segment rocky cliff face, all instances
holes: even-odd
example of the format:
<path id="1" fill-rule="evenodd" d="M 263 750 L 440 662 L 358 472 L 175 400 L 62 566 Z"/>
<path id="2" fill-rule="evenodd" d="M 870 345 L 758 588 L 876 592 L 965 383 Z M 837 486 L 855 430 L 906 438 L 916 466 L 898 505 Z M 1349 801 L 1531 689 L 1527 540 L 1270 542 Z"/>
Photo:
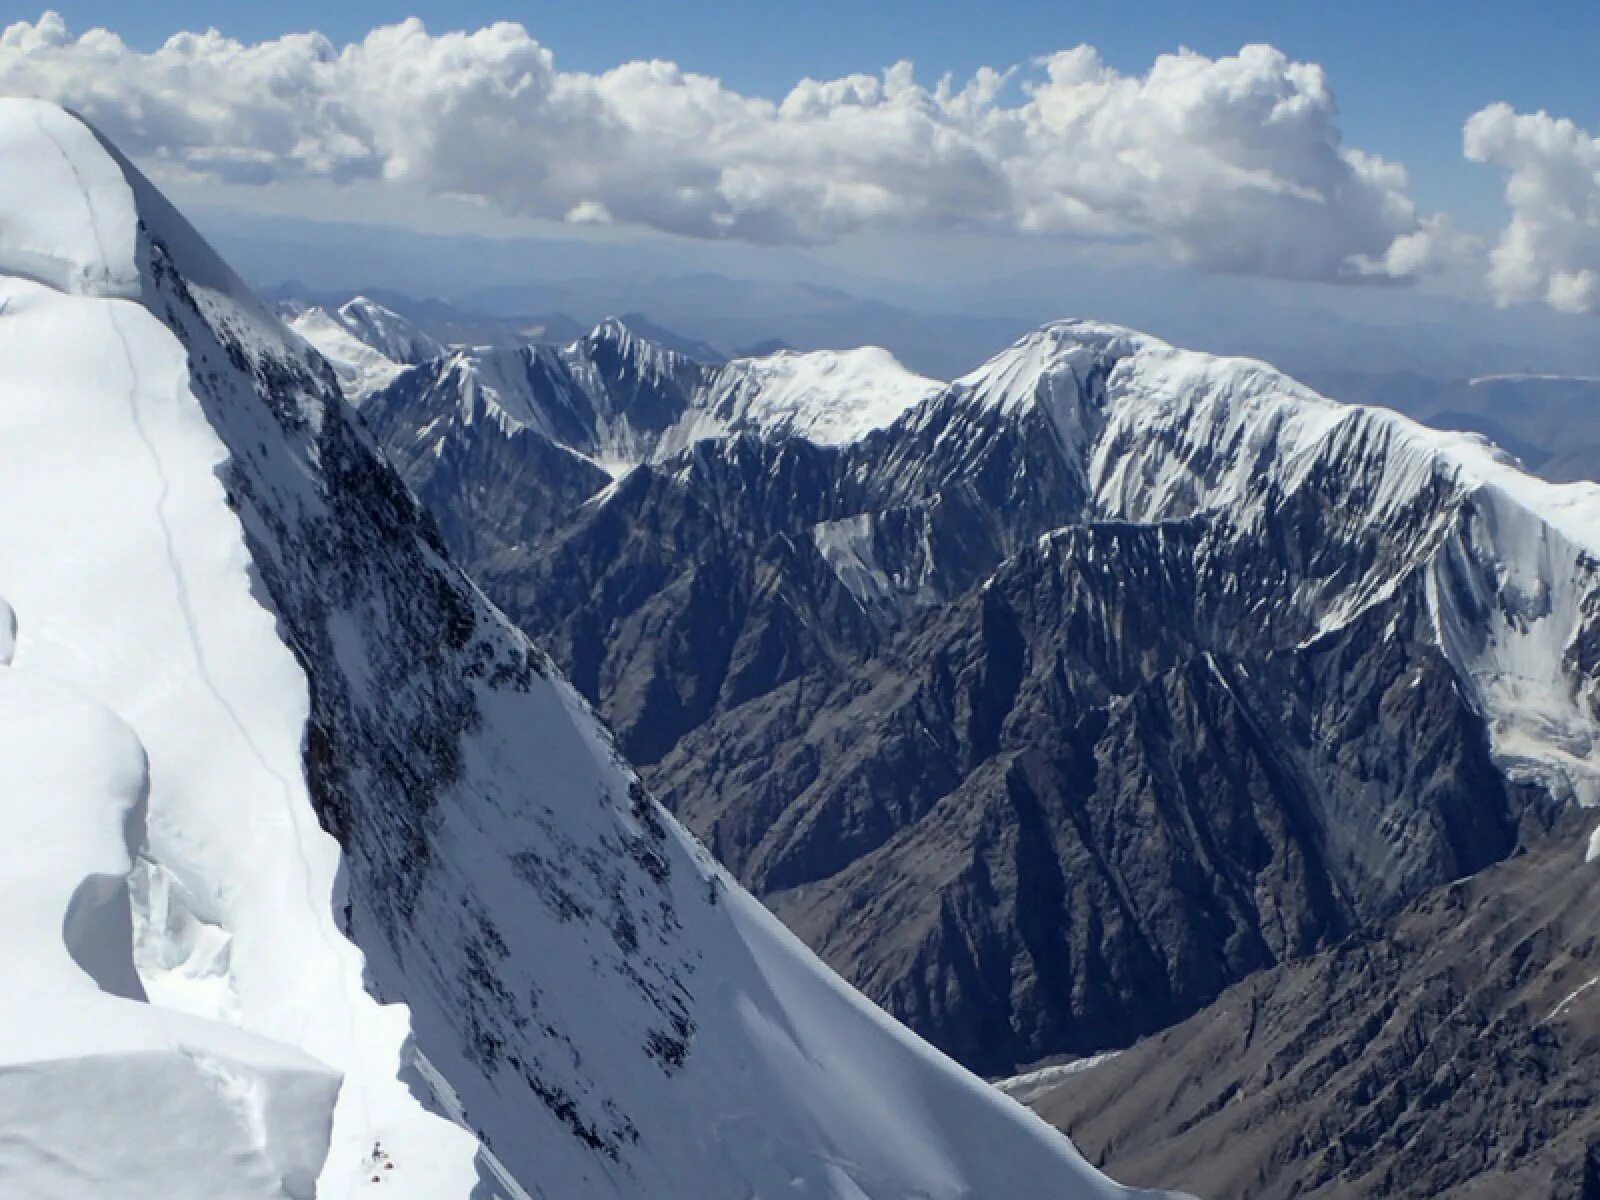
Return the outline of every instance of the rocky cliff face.
<path id="1" fill-rule="evenodd" d="M 1569 824 L 1531 851 L 1426 896 L 1382 930 L 1362 934 L 1318 955 L 1259 974 L 1228 991 L 1203 1013 L 1103 1063 L 1038 1086 L 1029 1100 L 1036 1110 L 1072 1134 L 1096 1162 L 1128 1179 L 1156 1178 L 1199 1195 L 1251 1197 L 1545 1196 L 1587 1199 L 1600 1189 L 1600 1129 L 1593 1082 L 1600 1012 L 1592 996 L 1600 973 L 1591 921 L 1600 877 L 1583 859 L 1581 830 Z"/>

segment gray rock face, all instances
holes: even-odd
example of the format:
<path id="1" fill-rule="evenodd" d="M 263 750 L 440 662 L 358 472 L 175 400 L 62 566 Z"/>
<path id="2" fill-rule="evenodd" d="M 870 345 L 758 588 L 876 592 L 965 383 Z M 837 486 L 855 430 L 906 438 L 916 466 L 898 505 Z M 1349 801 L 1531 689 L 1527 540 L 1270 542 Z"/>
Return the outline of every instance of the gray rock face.
<path id="1" fill-rule="evenodd" d="M 1197 1011 L 1242 977 L 1339 942 L 1437 886 L 1503 860 L 1578 784 L 1534 756 L 1508 766 L 1499 649 L 1523 636 L 1547 637 L 1563 726 L 1535 729 L 1582 769 L 1590 742 L 1595 564 L 1543 526 L 1529 525 L 1560 578 L 1522 579 L 1515 522 L 1459 461 L 1392 416 L 1337 408 L 1260 366 L 1190 357 L 1117 330 L 1067 325 L 1041 331 L 987 367 L 856 438 L 827 445 L 774 428 L 732 428 L 652 452 L 585 498 L 587 442 L 564 443 L 547 417 L 507 426 L 458 420 L 466 398 L 436 389 L 373 398 L 396 415 L 378 430 L 490 595 L 543 642 L 610 723 L 655 790 L 746 884 L 846 977 L 941 1048 L 991 1074 L 1049 1055 L 1117 1047 Z M 598 412 L 659 357 L 617 336 L 627 352 L 585 374 Z M 659 402 L 655 428 L 678 428 L 699 401 L 693 379 Z M 418 453 L 448 420 L 474 432 L 469 454 Z M 571 391 L 554 389 L 532 409 L 572 409 Z"/>
<path id="2" fill-rule="evenodd" d="M 1600 873 L 1584 862 L 1579 830 L 1569 828 L 1518 857 L 1428 895 L 1381 931 L 1365 933 L 1317 956 L 1255 975 L 1194 1017 L 1087 1071 L 1070 1076 L 1030 1102 L 1037 1112 L 1071 1134 L 1088 1157 L 1126 1180 L 1154 1179 L 1209 1197 L 1592 1197 L 1600 1186 L 1600 1110 L 1595 1093 L 1596 1050 L 1600 1045 L 1600 965 L 1592 917 L 1600 897 Z"/>
<path id="3" fill-rule="evenodd" d="M 689 735 L 655 770 L 656 785 L 731 867 L 834 966 L 941 1047 L 991 1072 L 1060 1051 L 1089 1053 L 1171 1023 L 1252 970 L 1323 946 L 1435 884 L 1481 868 L 1511 852 L 1522 806 L 1494 766 L 1481 722 L 1464 702 L 1448 665 L 1426 639 L 1419 598 L 1407 595 L 1305 648 L 1246 637 L 1244 618 L 1207 620 L 1193 569 L 1204 535 L 1193 526 L 1075 528 L 1007 562 L 992 579 L 832 685 L 801 679 Z"/>

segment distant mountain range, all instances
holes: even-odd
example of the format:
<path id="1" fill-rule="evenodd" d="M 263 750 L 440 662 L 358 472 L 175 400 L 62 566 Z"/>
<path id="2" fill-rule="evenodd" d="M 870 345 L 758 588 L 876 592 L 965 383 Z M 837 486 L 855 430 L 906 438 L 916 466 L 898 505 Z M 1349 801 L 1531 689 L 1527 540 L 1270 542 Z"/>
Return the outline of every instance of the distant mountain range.
<path id="1" fill-rule="evenodd" d="M 791 353 L 708 368 L 608 320 L 566 348 L 455 352 L 407 370 L 362 404 L 364 417 L 489 594 L 548 645 L 659 793 L 735 873 L 849 979 L 918 1031 L 980 1071 L 1003 1074 L 1041 1058 L 1111 1050 L 1204 1010 L 1239 981 L 1386 927 L 1433 889 L 1507 860 L 1600 790 L 1600 488 L 1556 489 L 1528 477 L 1479 437 L 1432 431 L 1384 410 L 1336 405 L 1262 364 L 1189 353 L 1114 326 L 1050 325 L 948 386 L 917 376 L 888 358 Z"/>
<path id="2" fill-rule="evenodd" d="M 1600 347 L 1586 320 L 1526 306 L 1505 309 L 1420 289 L 1294 285 L 1184 271 L 1045 238 L 1007 251 L 953 235 L 858 255 L 842 250 L 824 254 L 645 238 L 447 236 L 343 221 L 312 221 L 207 213 L 202 225 L 246 275 L 274 296 L 290 280 L 340 303 L 358 291 L 404 312 L 385 297 L 426 296 L 505 319 L 563 312 L 575 323 L 549 337 L 564 344 L 610 314 L 644 313 L 656 324 L 735 357 L 773 337 L 799 350 L 878 344 L 919 373 L 951 379 L 1052 317 L 1083 314 L 1146 330 L 1178 345 L 1265 359 L 1294 375 L 1320 382 L 1327 372 L 1412 373 L 1439 380 L 1518 372 L 1600 375 Z"/>

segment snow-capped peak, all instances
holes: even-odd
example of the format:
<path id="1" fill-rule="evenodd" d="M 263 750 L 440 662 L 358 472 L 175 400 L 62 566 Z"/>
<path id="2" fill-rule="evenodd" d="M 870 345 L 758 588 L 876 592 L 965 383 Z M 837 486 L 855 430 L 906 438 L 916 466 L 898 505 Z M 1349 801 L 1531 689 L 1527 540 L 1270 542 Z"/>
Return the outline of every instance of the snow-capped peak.
<path id="1" fill-rule="evenodd" d="M 567 348 L 569 359 L 594 363 L 618 376 L 632 375 L 642 379 L 658 382 L 694 369 L 696 365 L 688 358 L 639 335 L 619 317 L 607 316 L 586 335 Z"/>
<path id="2" fill-rule="evenodd" d="M 355 336 L 396 363 L 415 364 L 442 353 L 444 348 L 438 341 L 424 333 L 410 320 L 371 299 L 357 295 L 338 308 L 338 323 Z"/>
<path id="3" fill-rule="evenodd" d="M 1490 726 L 1496 756 L 1512 778 L 1526 778 L 1587 805 L 1600 804 L 1600 674 L 1588 651 L 1600 605 L 1600 485 L 1552 484 L 1525 475 L 1511 458 L 1476 434 L 1437 431 L 1390 411 L 1332 402 L 1262 362 L 1187 351 L 1113 326 L 1068 321 L 1032 334 L 957 385 L 972 396 L 1010 411 L 1042 403 L 1061 429 L 1066 450 L 1084 464 L 1095 514 L 1145 523 L 1216 513 L 1241 530 L 1264 527 L 1272 513 L 1292 504 L 1340 504 L 1334 520 L 1362 543 L 1385 547 L 1376 562 L 1336 578 L 1339 603 L 1318 607 L 1322 631 L 1343 625 L 1398 587 L 1416 586 L 1425 591 L 1440 645 Z"/>
<path id="4" fill-rule="evenodd" d="M 104 1200 L 348 1200 L 378 1187 L 393 1200 L 547 1197 L 730 1200 L 787 1194 L 875 1199 L 1125 1196 L 1043 1123 L 924 1045 L 835 978 L 649 799 L 573 689 L 443 557 L 436 531 L 342 405 L 317 357 L 262 309 L 140 175 L 74 118 L 50 106 L 0 101 L 0 607 L 0 810 L 27 853 L 0 854 L 1 950 L 14 969 L 0 993 L 0 1174 L 8 1195 Z"/>
<path id="5" fill-rule="evenodd" d="M 1134 354 L 1154 343 L 1148 336 L 1121 327 L 1081 320 L 1062 320 L 1028 333 L 1005 350 L 955 382 L 955 386 L 990 406 L 1011 414 L 1033 403 L 1054 378 L 1083 379 L 1087 378 L 1096 364 Z"/>
<path id="6" fill-rule="evenodd" d="M 1269 528 L 1284 510 L 1329 511 L 1323 536 L 1348 539 L 1348 546 L 1318 548 L 1340 571 L 1288 603 L 1306 617 L 1306 639 L 1344 627 L 1401 587 L 1418 589 L 1432 613 L 1436 639 L 1491 729 L 1496 756 L 1508 774 L 1587 804 L 1600 804 L 1600 668 L 1592 650 L 1600 617 L 1600 485 L 1553 485 L 1528 476 L 1506 455 L 1478 435 L 1433 430 L 1387 410 L 1335 403 L 1260 361 L 1188 351 L 1123 327 L 1088 321 L 1061 321 L 1035 331 L 952 385 L 939 402 L 919 409 L 905 432 L 927 449 L 898 472 L 915 489 L 970 475 L 986 448 L 1039 415 L 1047 417 L 1068 488 L 1082 490 L 1082 508 L 1072 520 L 1107 518 L 1144 524 L 1198 517 L 1224 524 L 1243 538 Z M 863 575 L 859 547 L 871 543 L 866 531 L 845 522 L 822 532 L 847 586 Z"/>
<path id="7" fill-rule="evenodd" d="M 288 326 L 308 342 L 334 367 L 346 396 L 358 406 L 370 395 L 393 381 L 407 365 L 423 362 L 445 351 L 441 345 L 399 314 L 365 297 L 357 296 L 331 311 L 321 306 L 305 307 L 289 318 Z"/>
<path id="8" fill-rule="evenodd" d="M 874 431 L 886 428 L 911 408 L 942 390 L 943 384 L 908 371 L 891 353 L 876 346 L 846 350 L 801 352 L 786 350 L 764 357 L 731 360 L 722 370 L 709 390 L 705 408 L 731 429 L 747 428 L 802 437 L 820 445 L 850 444 Z"/>

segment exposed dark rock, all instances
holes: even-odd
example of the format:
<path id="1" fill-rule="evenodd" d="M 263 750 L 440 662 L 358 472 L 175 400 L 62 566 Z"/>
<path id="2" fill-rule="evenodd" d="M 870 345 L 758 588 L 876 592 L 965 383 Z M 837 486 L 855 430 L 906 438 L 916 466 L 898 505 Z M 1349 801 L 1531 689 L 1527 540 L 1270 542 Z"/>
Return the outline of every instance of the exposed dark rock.
<path id="1" fill-rule="evenodd" d="M 1090 1160 L 1129 1183 L 1158 1181 L 1208 1197 L 1586 1197 L 1594 1195 L 1600 1122 L 1595 1083 L 1600 1047 L 1600 946 L 1592 918 L 1600 898 L 1600 873 L 1583 861 L 1584 828 L 1574 820 L 1524 854 L 1424 896 L 1383 929 L 1361 934 L 1317 956 L 1255 975 L 1185 1022 L 1050 1088 L 1030 1102 L 1041 1115 L 1068 1132 Z"/>
<path id="2" fill-rule="evenodd" d="M 489 594 L 543 643 L 605 717 L 655 790 L 746 884 L 847 978 L 940 1047 L 992 1074 L 1050 1055 L 1112 1048 L 1186 1017 L 1253 972 L 1330 947 L 1437 886 L 1504 859 L 1559 806 L 1543 778 L 1513 777 L 1492 753 L 1490 722 L 1460 655 L 1481 652 L 1491 625 L 1541 620 L 1549 598 L 1504 584 L 1494 514 L 1398 422 L 1357 411 L 1302 448 L 1287 408 L 1244 419 L 1259 395 L 1288 392 L 1313 415 L 1322 402 L 1254 365 L 1201 377 L 1177 400 L 1126 394 L 1118 336 L 1049 329 L 981 377 L 934 394 L 887 427 L 834 447 L 771 431 L 737 431 L 655 454 L 581 500 L 593 477 L 566 490 L 568 447 L 556 432 L 572 394 L 552 387 L 545 433 L 477 431 L 470 455 L 419 453 L 466 401 L 446 389 L 375 397 L 368 408 L 398 414 L 379 430 Z M 693 401 L 695 368 L 612 333 L 628 354 L 592 355 L 594 410 L 637 404 L 635 377 L 655 379 L 644 410 L 657 431 Z M 1582 636 L 1567 649 L 1566 670 L 1587 679 L 1596 658 Z M 1600 611 L 1591 566 L 1578 565 L 1580 602 Z M 507 499 L 481 509 L 470 499 L 480 483 Z"/>

